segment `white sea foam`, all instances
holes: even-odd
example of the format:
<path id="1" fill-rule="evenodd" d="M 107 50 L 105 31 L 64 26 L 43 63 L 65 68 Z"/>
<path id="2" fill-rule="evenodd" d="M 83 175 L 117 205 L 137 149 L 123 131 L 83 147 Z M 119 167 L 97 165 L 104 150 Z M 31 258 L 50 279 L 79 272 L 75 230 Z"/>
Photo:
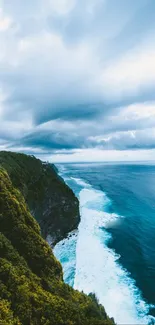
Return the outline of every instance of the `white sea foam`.
<path id="1" fill-rule="evenodd" d="M 70 179 L 74 180 L 77 184 L 83 187 L 87 187 L 85 188 L 89 187 L 87 188 L 91 187 L 91 185 L 82 179 L 78 178 L 70 177 Z"/>
<path id="2" fill-rule="evenodd" d="M 76 231 L 72 231 L 74 232 L 69 233 L 68 237 L 62 240 L 58 243 L 56 245 L 53 250 L 55 255 L 57 258 L 61 263 L 63 267 L 64 281 L 70 285 L 72 286 L 74 285 L 74 281 L 76 265 L 76 250 L 77 236 L 78 232 Z"/>
<path id="3" fill-rule="evenodd" d="M 74 288 L 82 290 L 86 293 L 95 292 L 100 302 L 104 305 L 107 312 L 111 317 L 113 317 L 118 324 L 147 324 L 149 321 L 148 317 L 146 316 L 149 310 L 149 306 L 143 301 L 138 290 L 135 285 L 134 281 L 129 276 L 126 270 L 124 270 L 118 262 L 119 256 L 112 250 L 107 247 L 107 242 L 110 238 L 110 236 L 106 230 L 100 227 L 106 228 L 107 223 L 117 221 L 121 217 L 116 214 L 111 214 L 100 210 L 100 206 L 107 206 L 108 201 L 104 193 L 92 189 L 82 189 L 79 195 L 81 208 L 81 222 L 79 226 L 79 231 L 76 252 L 76 270 L 74 284 Z M 99 210 L 92 209 L 93 201 L 99 208 Z"/>
<path id="4" fill-rule="evenodd" d="M 115 321 L 119 324 L 135 324 L 133 325 L 149 324 L 152 318 L 147 315 L 149 311 L 149 307 L 142 298 L 140 293 L 130 275 L 119 263 L 119 255 L 114 252 L 113 250 L 108 248 L 107 244 L 111 237 L 109 233 L 105 230 L 110 224 L 120 221 L 121 215 L 107 213 L 107 206 L 111 202 L 103 192 L 95 190 L 88 184 L 79 179 L 71 178 L 79 185 L 83 186 L 83 188 L 79 194 L 81 218 L 77 237 L 72 236 L 67 240 L 62 241 L 56 245 L 55 254 L 62 264 L 64 269 L 64 274 L 66 282 L 71 284 L 71 278 L 74 277 L 73 283 L 75 289 L 82 290 L 86 293 L 94 292 L 105 308 L 110 317 L 114 317 Z"/>

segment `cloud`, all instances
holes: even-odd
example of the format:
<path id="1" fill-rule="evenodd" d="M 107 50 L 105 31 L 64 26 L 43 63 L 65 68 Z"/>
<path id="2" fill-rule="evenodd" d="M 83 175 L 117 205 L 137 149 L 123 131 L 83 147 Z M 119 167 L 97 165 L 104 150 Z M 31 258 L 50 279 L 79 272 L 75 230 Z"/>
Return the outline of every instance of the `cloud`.
<path id="1" fill-rule="evenodd" d="M 56 152 L 54 155 L 49 153 L 47 154 L 37 154 L 37 156 L 43 160 L 50 161 L 55 162 L 53 163 L 64 162 L 66 163 L 71 162 L 101 162 L 106 161 L 104 162 L 110 161 L 119 162 L 121 161 L 126 162 L 135 161 L 133 162 L 147 161 L 152 162 L 150 161 L 155 161 L 155 150 L 143 150 L 139 149 L 139 150 L 133 152 L 132 150 L 125 151 L 115 150 L 108 150 L 90 149 L 80 150 L 80 149 L 73 152 L 70 152 L 70 156 L 69 154 L 61 151 L 62 152 Z"/>
<path id="2" fill-rule="evenodd" d="M 96 114 L 97 109 L 97 105 L 92 105 L 102 99 L 101 89 L 102 85 L 99 85 L 95 70 L 99 69 L 98 63 L 95 63 L 91 54 L 91 49 L 86 44 L 81 44 L 74 48 L 66 48 L 60 36 L 44 32 L 38 36 L 25 38 L 17 42 L 15 54 L 11 59 L 9 70 L 6 66 L 2 70 L 2 80 L 5 87 L 6 81 L 9 91 L 8 101 L 6 99 L 6 115 L 10 113 L 10 105 L 13 111 L 25 110 L 30 108 L 37 124 L 60 116 L 71 118 L 81 116 L 82 118 L 86 114 Z"/>
<path id="3" fill-rule="evenodd" d="M 0 44 L 1 48 L 0 57 L 0 137 L 2 145 L 10 149 L 45 154 L 59 150 L 64 154 L 64 150 L 70 151 L 72 156 L 74 150 L 85 150 L 101 150 L 119 151 L 154 148 L 155 102 L 155 40 L 154 36 L 155 24 L 153 15 L 155 7 L 154 0 L 126 0 L 117 0 L 117 8 L 114 0 L 78 0 L 46 0 L 42 2 L 41 0 L 27 1 L 24 5 L 20 0 L 0 1 Z"/>
<path id="4" fill-rule="evenodd" d="M 74 7 L 74 6 L 76 2 L 75 0 L 52 0 L 51 2 L 50 0 L 50 5 L 51 11 L 52 11 L 56 14 L 61 16 L 64 15 L 68 14 Z"/>
<path id="5" fill-rule="evenodd" d="M 122 58 L 112 64 L 104 71 L 103 75 L 103 79 L 106 85 L 107 89 L 114 89 L 113 94 L 114 98 L 121 98 L 125 97 L 129 95 L 137 95 L 142 93 L 143 91 L 154 88 L 155 82 L 155 39 L 152 35 L 150 42 L 143 44 L 137 48 L 133 49 Z"/>
<path id="6" fill-rule="evenodd" d="M 12 22 L 10 18 L 9 17 L 4 15 L 2 10 L 0 7 L 0 32 L 4 32 L 4 31 L 8 30 L 11 25 Z"/>
<path id="7" fill-rule="evenodd" d="M 115 150 L 125 150 L 134 149 L 132 150 L 139 149 L 155 149 L 155 127 L 154 129 L 150 129 L 131 131 L 126 131 L 116 132 L 104 137 L 102 136 L 91 138 L 92 142 L 94 141 L 95 145 L 96 143 L 100 149 Z"/>
<path id="8" fill-rule="evenodd" d="M 23 123 L 23 126 L 20 119 L 18 124 L 12 122 L 11 127 L 12 133 L 6 132 L 7 137 L 6 139 L 14 140 L 15 144 L 11 143 L 11 147 L 26 148 L 30 148 L 39 151 L 40 148 L 44 153 L 55 152 L 58 150 L 77 150 L 79 149 L 84 150 L 88 148 L 96 148 L 104 150 L 115 150 L 144 149 L 150 149 L 155 148 L 155 102 L 149 103 L 133 105 L 126 107 L 120 108 L 116 115 L 111 115 L 111 116 L 103 114 L 100 118 L 93 120 L 89 119 L 77 120 L 76 119 L 70 120 L 57 119 L 34 126 L 31 120 L 29 124 L 29 130 Z M 7 129 L 4 123 L 5 131 Z M 30 120 L 29 115 L 27 121 Z M 4 130 L 2 130 L 2 131 L 4 135 Z"/>

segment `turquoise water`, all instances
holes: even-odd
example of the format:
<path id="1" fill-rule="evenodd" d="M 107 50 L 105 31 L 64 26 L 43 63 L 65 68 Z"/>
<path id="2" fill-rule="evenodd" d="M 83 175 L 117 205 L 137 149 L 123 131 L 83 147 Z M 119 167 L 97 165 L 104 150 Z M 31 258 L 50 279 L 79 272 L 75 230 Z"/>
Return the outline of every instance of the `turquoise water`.
<path id="1" fill-rule="evenodd" d="M 78 231 L 73 233 L 66 239 L 57 244 L 55 248 L 55 254 L 63 265 L 65 281 L 77 289 L 82 290 L 87 293 L 91 292 L 95 292 L 100 302 L 105 306 L 106 310 L 110 316 L 114 317 L 118 324 L 145 324 L 154 323 L 155 309 L 155 165 L 109 164 L 66 164 L 64 165 L 58 165 L 59 171 L 68 184 L 79 198 L 80 204 L 81 220 Z"/>

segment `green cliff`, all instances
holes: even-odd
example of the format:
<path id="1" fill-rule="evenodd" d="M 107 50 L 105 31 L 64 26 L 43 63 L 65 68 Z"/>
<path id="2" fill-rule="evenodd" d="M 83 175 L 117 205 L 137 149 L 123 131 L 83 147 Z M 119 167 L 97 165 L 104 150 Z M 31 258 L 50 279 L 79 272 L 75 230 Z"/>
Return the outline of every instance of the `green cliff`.
<path id="1" fill-rule="evenodd" d="M 50 234 L 53 241 L 53 244 L 66 236 L 71 231 L 77 228 L 80 219 L 79 208 L 79 204 L 77 199 L 72 191 L 58 175 L 55 166 L 47 163 L 44 163 L 32 156 L 28 156 L 24 154 L 2 151 L 0 153 L 0 165 L 6 169 L 11 179 L 14 186 L 19 189 L 24 197 L 32 215 L 33 215 L 38 222 L 41 228 L 42 234 L 45 239 L 48 234 Z"/>
<path id="2" fill-rule="evenodd" d="M 11 162 L 3 161 L 0 168 L 0 325 L 109 325 L 114 323 L 108 318 L 103 307 L 99 305 L 93 295 L 87 296 L 74 290 L 63 282 L 63 277 L 61 265 L 55 258 L 51 249 L 41 235 L 39 226 L 37 222 L 31 214 L 28 206 L 30 203 L 30 197 L 29 188 L 25 180 L 26 175 L 22 173 L 20 179 L 21 164 L 19 170 L 14 170 L 13 177 L 11 180 Z M 33 178 L 33 171 L 36 178 L 37 173 L 34 164 L 31 172 Z M 59 193 L 65 185 L 58 177 L 60 184 Z M 27 158 L 22 155 L 18 157 L 18 164 L 21 156 L 22 162 Z M 75 200 L 72 192 L 66 187 L 69 194 Z M 28 161 L 35 161 L 35 158 L 28 157 Z M 8 164 L 7 171 L 4 168 L 4 164 Z M 26 197 L 28 205 L 24 202 Z M 39 183 L 41 187 L 41 181 L 38 180 Z M 29 173 L 31 168 L 29 165 Z"/>

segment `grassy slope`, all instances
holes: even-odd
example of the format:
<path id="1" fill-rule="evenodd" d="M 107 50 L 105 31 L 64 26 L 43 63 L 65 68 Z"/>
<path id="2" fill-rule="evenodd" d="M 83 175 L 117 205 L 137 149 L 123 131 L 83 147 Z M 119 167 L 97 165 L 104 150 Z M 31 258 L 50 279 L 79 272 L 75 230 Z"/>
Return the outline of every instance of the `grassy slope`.
<path id="1" fill-rule="evenodd" d="M 0 325 L 94 325 L 109 325 L 113 323 L 107 316 L 102 306 L 98 304 L 95 298 L 87 296 L 74 290 L 63 282 L 61 265 L 55 258 L 51 249 L 41 236 L 39 226 L 30 213 L 28 209 L 23 196 L 13 185 L 6 171 L 0 167 L 0 266 Z"/>
<path id="2" fill-rule="evenodd" d="M 57 174 L 55 166 L 48 164 L 44 164 L 38 159 L 32 156 L 28 156 L 24 154 L 2 151 L 0 153 L 0 165 L 6 169 L 12 181 L 14 186 L 20 190 L 24 197 L 32 214 L 39 223 L 41 228 L 42 234 L 45 239 L 48 233 L 52 236 L 54 242 L 58 241 L 66 236 L 68 232 L 76 228 L 77 228 L 80 218 L 79 213 L 79 204 L 77 199 L 72 191 Z"/>

